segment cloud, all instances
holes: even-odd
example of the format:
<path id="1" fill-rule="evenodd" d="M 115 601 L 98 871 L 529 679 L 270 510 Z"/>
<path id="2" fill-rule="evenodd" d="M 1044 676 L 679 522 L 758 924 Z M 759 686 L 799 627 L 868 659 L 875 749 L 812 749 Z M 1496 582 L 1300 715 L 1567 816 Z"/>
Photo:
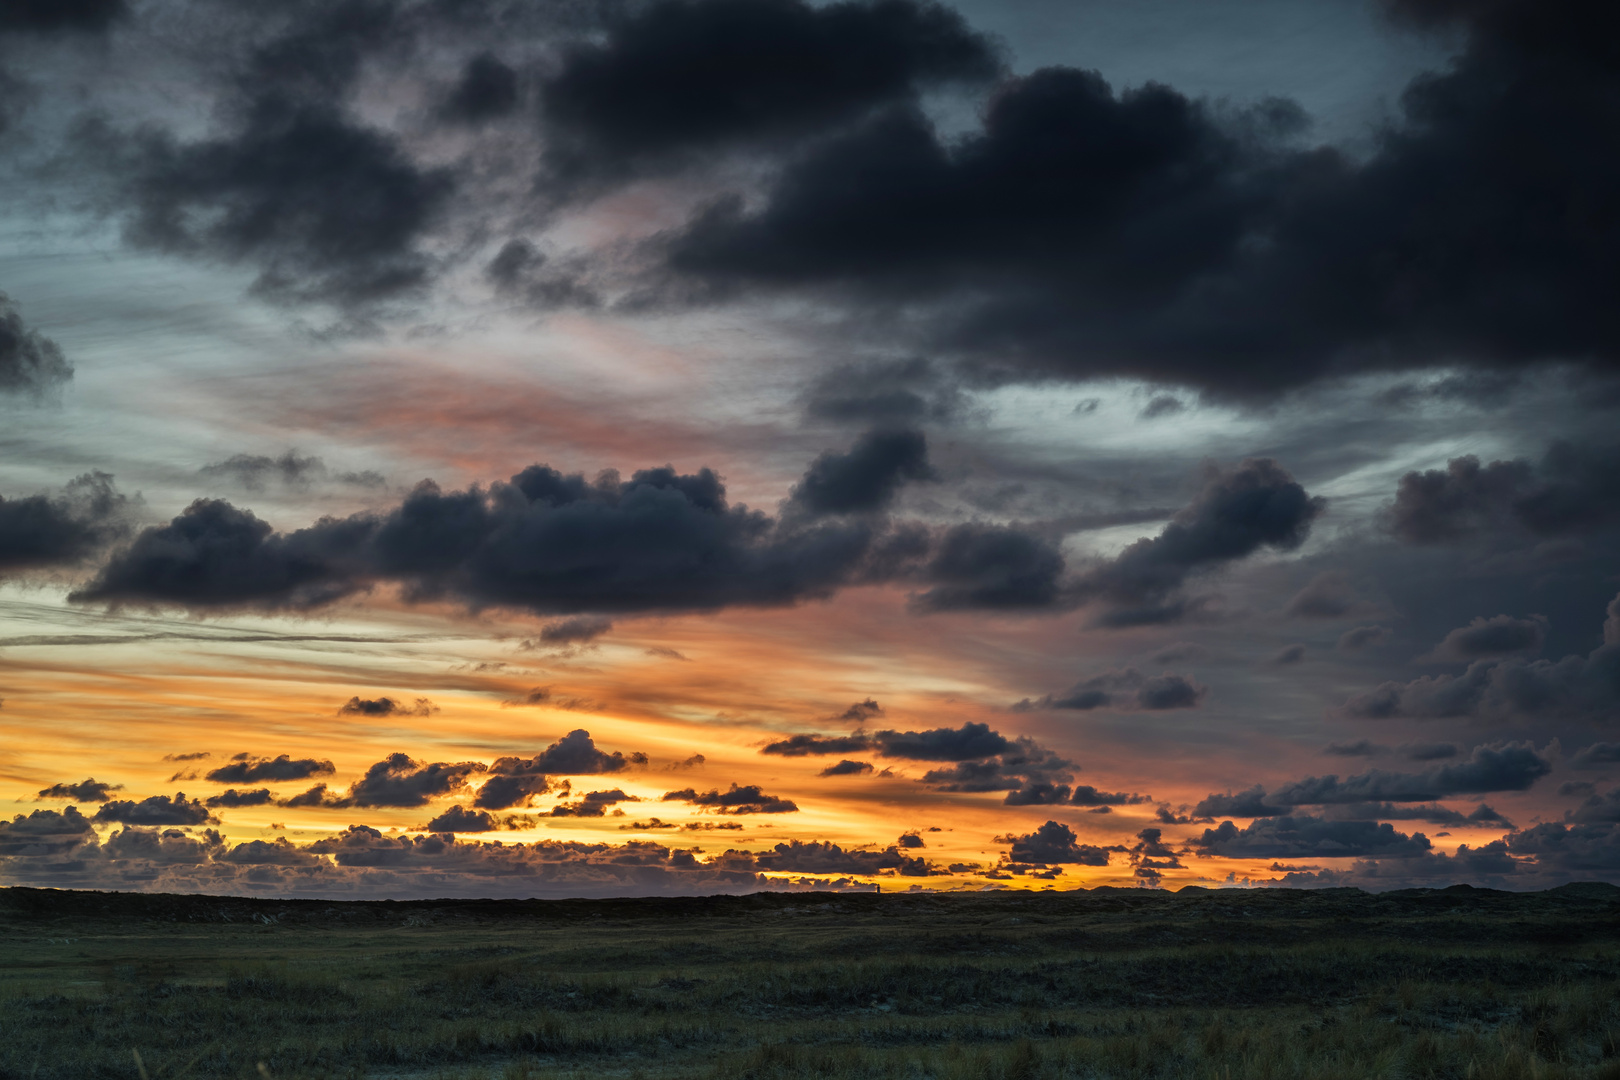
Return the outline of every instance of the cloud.
<path id="1" fill-rule="evenodd" d="M 320 457 L 300 456 L 295 450 L 289 450 L 277 458 L 261 455 L 236 454 L 225 460 L 203 466 L 198 473 L 204 476 L 228 479 L 254 493 L 264 491 L 273 480 L 290 489 L 302 490 L 317 482 L 332 479 L 344 484 L 365 487 L 381 487 L 387 482 L 382 475 L 372 471 L 332 474 Z"/>
<path id="2" fill-rule="evenodd" d="M 539 638 L 542 643 L 550 645 L 558 645 L 590 642 L 608 632 L 614 626 L 611 620 L 589 616 L 576 616 L 547 624 L 542 627 Z"/>
<path id="3" fill-rule="evenodd" d="M 1419 773 L 1399 773 L 1376 769 L 1341 779 L 1336 775 L 1314 776 L 1284 784 L 1268 795 L 1259 785 L 1242 793 L 1210 794 L 1195 807 L 1194 815 L 1199 818 L 1280 816 L 1289 813 L 1292 807 L 1386 802 L 1419 802 L 1464 795 L 1526 790 L 1552 770 L 1552 763 L 1527 742 L 1487 744 L 1476 747 L 1466 761 L 1431 767 Z M 1422 748 L 1433 754 L 1436 747 Z"/>
<path id="4" fill-rule="evenodd" d="M 470 811 L 457 804 L 430 820 L 425 828 L 431 833 L 485 832 L 497 830 L 500 825 L 484 810 Z"/>
<path id="5" fill-rule="evenodd" d="M 305 791 L 282 800 L 276 804 L 285 807 L 344 807 L 348 805 L 346 801 L 331 794 L 325 783 L 318 783 Z"/>
<path id="6" fill-rule="evenodd" d="M 1074 832 L 1066 825 L 1050 820 L 1031 833 L 1023 835 L 998 836 L 995 842 L 1011 844 L 1007 859 L 1014 863 L 1075 864 L 1094 866 L 1108 866 L 1110 855 L 1108 849 L 1096 846 L 1080 844 Z"/>
<path id="7" fill-rule="evenodd" d="M 870 697 L 860 702 L 853 703 L 840 715 L 839 719 L 857 723 L 861 723 L 874 717 L 883 715 L 884 711 L 880 704 Z"/>
<path id="8" fill-rule="evenodd" d="M 818 7 L 796 0 L 712 0 L 703 4 L 658 0 L 610 22 L 603 38 L 566 47 L 560 67 L 541 82 L 541 109 L 547 140 L 545 160 L 549 186 L 556 192 L 593 191 L 631 178 L 677 169 L 701 157 L 749 146 L 782 146 L 854 120 L 884 103 L 909 100 L 925 87 L 992 77 L 999 67 L 992 47 L 947 7 L 908 0 Z"/>
<path id="9" fill-rule="evenodd" d="M 492 53 L 486 51 L 478 54 L 467 61 L 458 80 L 445 97 L 439 109 L 441 117 L 449 122 L 469 126 L 475 126 L 511 115 L 520 107 L 522 89 L 518 73 Z"/>
<path id="10" fill-rule="evenodd" d="M 1583 446 L 1555 441 L 1540 462 L 1519 459 L 1483 464 L 1472 454 L 1450 460 L 1446 470 L 1414 471 L 1402 476 L 1389 516 L 1391 530 L 1405 543 L 1421 545 L 1456 544 L 1480 537 L 1498 539 L 1518 537 L 1540 538 L 1588 532 L 1614 523 L 1620 515 L 1615 508 L 1620 497 L 1620 446 Z"/>
<path id="11" fill-rule="evenodd" d="M 99 823 L 121 823 L 129 825 L 158 826 L 176 825 L 185 826 L 210 823 L 215 820 L 202 801 L 194 799 L 188 800 L 182 792 L 172 796 L 153 796 L 138 802 L 130 800 L 112 800 L 100 806 L 93 820 Z"/>
<path id="12" fill-rule="evenodd" d="M 107 802 L 110 797 L 109 792 L 123 789 L 123 785 L 116 785 L 96 781 L 92 778 L 74 784 L 58 783 L 39 791 L 36 796 L 41 799 L 70 799 L 80 802 Z"/>
<path id="13" fill-rule="evenodd" d="M 343 804 L 359 807 L 419 807 L 437 797 L 458 792 L 465 788 L 468 776 L 486 772 L 488 767 L 478 762 L 420 764 L 403 753 L 395 753 L 369 767 L 363 777 L 351 786 Z"/>
<path id="14" fill-rule="evenodd" d="M 791 757 L 857 752 L 864 752 L 874 745 L 866 733 L 847 736 L 825 736 L 814 734 L 801 734 L 767 744 L 760 753 Z"/>
<path id="15" fill-rule="evenodd" d="M 550 815 L 556 817 L 570 816 L 581 817 L 602 817 L 608 808 L 620 802 L 633 801 L 642 801 L 638 798 L 628 795 L 620 789 L 603 791 L 594 791 L 587 794 L 577 802 L 570 804 L 559 803 L 551 809 Z"/>
<path id="16" fill-rule="evenodd" d="M 73 376 L 73 369 L 56 343 L 25 325 L 12 299 L 0 292 L 0 394 L 39 396 L 71 380 Z M 0 128 L 4 127 L 4 117 L 0 114 Z"/>
<path id="17" fill-rule="evenodd" d="M 1047 540 L 1019 527 L 970 523 L 948 528 L 939 539 L 918 576 L 932 587 L 914 597 L 912 606 L 921 611 L 941 611 L 987 609 L 1046 609 L 1062 604 L 1064 596 L 1061 579 L 1066 565 L 1062 553 Z"/>
<path id="18" fill-rule="evenodd" d="M 1198 707 L 1207 693 L 1207 688 L 1182 675 L 1167 673 L 1156 676 L 1145 676 L 1133 667 L 1101 674 L 1079 683 L 1062 694 L 1041 699 L 1040 707 L 1056 709 L 1088 711 L 1101 708 L 1123 711 L 1160 711 Z"/>
<path id="19" fill-rule="evenodd" d="M 371 717 L 408 716 L 426 717 L 439 711 L 438 706 L 426 698 L 417 698 L 410 704 L 387 697 L 375 699 L 365 699 L 355 696 L 338 709 L 339 715 L 355 715 Z"/>
<path id="20" fill-rule="evenodd" d="M 719 203 L 696 215 L 667 245 L 668 274 L 700 295 L 757 295 L 766 290 L 838 298 L 868 326 L 894 325 L 899 347 L 958 357 L 1003 377 L 1145 377 L 1232 395 L 1268 396 L 1323 378 L 1457 360 L 1488 374 L 1557 358 L 1612 371 L 1617 342 L 1607 311 L 1616 271 L 1603 255 L 1617 228 L 1608 217 L 1543 217 L 1544 206 L 1610 206 L 1618 168 L 1612 156 L 1588 152 L 1585 134 L 1615 129 L 1615 67 L 1591 47 L 1613 29 L 1603 5 L 1550 5 L 1514 0 L 1481 7 L 1466 49 L 1446 70 L 1413 79 L 1367 155 L 1351 156 L 1297 138 L 1308 123 L 1296 104 L 1272 99 L 1244 111 L 1195 101 L 1157 82 L 1116 93 L 1097 73 L 1050 66 L 1002 83 L 971 132 L 941 131 L 919 108 L 893 107 L 794 156 L 760 198 Z"/>
<path id="21" fill-rule="evenodd" d="M 1353 627 L 1340 636 L 1336 646 L 1342 652 L 1356 652 L 1366 648 L 1380 645 L 1390 637 L 1392 631 L 1387 627 L 1375 625 Z"/>
<path id="22" fill-rule="evenodd" d="M 818 775 L 825 777 L 856 775 L 866 775 L 873 772 L 873 766 L 869 763 L 847 759 L 844 759 L 823 769 Z"/>
<path id="23" fill-rule="evenodd" d="M 1267 663 L 1273 666 L 1286 666 L 1300 663 L 1305 659 L 1307 652 L 1306 646 L 1300 643 L 1293 643 L 1283 648 L 1268 658 Z"/>
<path id="24" fill-rule="evenodd" d="M 1572 767 L 1582 769 L 1592 769 L 1620 763 L 1620 742 L 1596 742 L 1578 751 L 1568 760 Z"/>
<path id="25" fill-rule="evenodd" d="M 919 857 L 905 856 L 899 849 L 900 845 L 893 845 L 881 851 L 850 850 L 829 842 L 814 841 L 806 842 L 795 839 L 777 844 L 771 849 L 752 856 L 752 861 L 759 869 L 769 871 L 826 874 L 875 875 L 893 871 L 902 876 L 926 876 L 948 873 Z M 748 858 L 747 852 L 727 851 L 726 856 Z"/>
<path id="26" fill-rule="evenodd" d="M 1415 761 L 1447 759 L 1457 756 L 1459 749 L 1454 743 L 1407 743 L 1397 748 L 1401 755 Z"/>
<path id="27" fill-rule="evenodd" d="M 1462 675 L 1425 676 L 1405 683 L 1391 681 L 1347 699 L 1339 711 L 1346 716 L 1364 719 L 1471 717 L 1499 722 L 1561 718 L 1596 723 L 1606 722 L 1620 705 L 1620 625 L 1614 624 L 1614 613 L 1620 609 L 1620 596 L 1607 607 L 1609 618 L 1604 627 L 1605 642 L 1587 656 L 1570 655 L 1558 661 L 1515 658 L 1473 661 Z M 1488 633 L 1496 633 L 1496 628 L 1485 626 Z"/>
<path id="28" fill-rule="evenodd" d="M 17 0 L 0 11 L 0 32 L 24 32 L 43 33 L 66 32 L 101 32 L 128 13 L 124 0 Z"/>
<path id="29" fill-rule="evenodd" d="M 1071 781 L 1074 764 L 1026 737 L 1010 739 L 980 722 L 968 722 L 960 727 L 911 731 L 883 730 L 842 736 L 798 735 L 766 745 L 761 753 L 791 757 L 872 752 L 883 757 L 922 761 L 955 763 L 949 768 L 929 770 L 919 782 L 947 791 L 975 792 L 1033 790 L 1033 786 Z"/>
<path id="30" fill-rule="evenodd" d="M 189 142 L 153 126 L 125 134 L 102 122 L 80 131 L 84 150 L 102 169 L 125 212 L 124 237 L 136 247 L 257 268 L 256 291 L 271 298 L 353 305 L 368 305 L 426 285 L 435 267 L 419 243 L 441 221 L 456 187 L 452 170 L 419 166 L 394 135 L 355 120 L 345 109 L 366 49 L 376 47 L 392 33 L 394 18 L 387 5 L 334 3 L 281 38 L 256 46 L 233 73 L 236 86 L 221 99 L 215 133 Z"/>
<path id="31" fill-rule="evenodd" d="M 1231 858 L 1307 858 L 1365 856 L 1406 858 L 1424 855 L 1431 850 L 1431 843 L 1423 833 L 1405 834 L 1397 832 L 1391 824 L 1372 821 L 1334 821 L 1307 815 L 1261 818 L 1241 830 L 1229 820 L 1191 840 L 1191 844 L 1206 854 Z"/>
<path id="32" fill-rule="evenodd" d="M 645 841 L 616 844 L 547 840 L 528 844 L 465 841 L 443 834 L 390 836 L 360 823 L 325 839 L 301 845 L 281 838 L 228 845 L 212 830 L 190 835 L 177 829 L 128 827 L 99 842 L 88 821 L 71 808 L 65 812 L 41 811 L 0 824 L 0 874 L 10 883 L 42 887 L 206 894 L 369 898 L 645 896 L 651 894 L 701 895 L 801 888 L 849 888 L 852 884 L 812 880 L 801 883 L 760 877 L 749 856 L 701 861 L 692 853 Z"/>
<path id="33" fill-rule="evenodd" d="M 234 808 L 267 805 L 275 801 L 272 792 L 267 788 L 239 791 L 233 788 L 209 797 L 204 804 L 210 808 Z"/>
<path id="34" fill-rule="evenodd" d="M 758 785 L 737 786 L 734 782 L 726 793 L 715 790 L 700 794 L 691 788 L 668 792 L 662 796 L 661 801 L 686 802 L 704 809 L 712 809 L 725 814 L 775 813 L 794 812 L 799 809 L 795 803 L 777 796 L 765 794 Z"/>
<path id="35" fill-rule="evenodd" d="M 1425 659 L 1440 661 L 1470 661 L 1483 658 L 1496 658 L 1514 654 L 1539 652 L 1546 637 L 1547 621 L 1542 615 L 1520 620 L 1503 614 L 1490 619 L 1477 617 L 1466 627 L 1452 630 Z"/>
<path id="36" fill-rule="evenodd" d="M 1329 571 L 1318 574 L 1288 601 L 1285 611 L 1290 617 L 1301 618 L 1333 619 L 1348 615 L 1357 605 L 1358 599 L 1347 575 L 1339 571 Z"/>
<path id="37" fill-rule="evenodd" d="M 862 435 L 847 453 L 828 451 L 816 458 L 790 494 L 790 503 L 813 515 L 878 512 L 888 508 L 904 482 L 938 480 L 938 474 L 928 462 L 926 440 L 922 433 L 909 430 L 877 430 Z"/>
<path id="38" fill-rule="evenodd" d="M 1332 743 L 1323 748 L 1322 753 L 1333 756 L 1356 757 L 1367 757 L 1378 756 L 1389 752 L 1389 748 L 1373 743 L 1365 738 L 1351 743 Z"/>
<path id="39" fill-rule="evenodd" d="M 944 422 L 956 419 L 966 411 L 966 398 L 959 386 L 940 366 L 922 357 L 892 361 L 871 361 L 841 365 L 818 378 L 808 390 L 806 412 L 816 419 L 855 423 L 910 424 L 925 421 Z"/>
<path id="40" fill-rule="evenodd" d="M 551 785 L 544 773 L 516 771 L 530 763 L 514 758 L 499 758 L 491 768 L 492 774 L 478 790 L 473 805 L 482 810 L 499 810 L 528 805 L 532 797 L 551 791 Z"/>
<path id="41" fill-rule="evenodd" d="M 0 574 L 8 575 L 40 569 L 78 565 L 124 534 L 130 500 L 117 492 L 111 476 L 96 471 L 77 478 L 59 494 L 0 499 Z"/>
<path id="42" fill-rule="evenodd" d="M 199 500 L 167 525 L 146 529 L 73 598 L 80 602 L 177 606 L 200 611 L 240 609 L 304 610 L 323 606 L 382 582 L 396 582 L 410 601 L 456 600 L 476 609 L 490 605 L 555 614 L 607 611 L 704 610 L 736 605 L 775 607 L 829 595 L 854 577 L 875 536 L 868 525 L 825 522 L 789 529 L 748 508 L 728 506 L 719 477 L 707 469 L 685 476 L 666 468 L 643 470 L 625 482 L 606 477 L 594 484 L 535 465 L 504 483 L 447 494 L 431 483 L 421 484 L 392 512 L 324 520 L 294 533 L 278 534 L 252 514 L 219 500 Z"/>
<path id="43" fill-rule="evenodd" d="M 574 729 L 532 758 L 504 757 L 497 760 L 491 768 L 491 773 L 509 775 L 533 775 L 549 773 L 569 776 L 614 773 L 634 765 L 646 765 L 646 754 L 636 752 L 626 755 L 618 750 L 610 754 L 599 749 L 586 729 Z"/>
<path id="44" fill-rule="evenodd" d="M 230 763 L 208 772 L 205 779 L 220 783 L 248 783 L 272 781 L 302 780 L 313 776 L 330 774 L 336 770 L 332 761 L 312 759 L 292 759 L 284 753 L 273 759 L 251 757 L 243 753 L 236 756 Z"/>

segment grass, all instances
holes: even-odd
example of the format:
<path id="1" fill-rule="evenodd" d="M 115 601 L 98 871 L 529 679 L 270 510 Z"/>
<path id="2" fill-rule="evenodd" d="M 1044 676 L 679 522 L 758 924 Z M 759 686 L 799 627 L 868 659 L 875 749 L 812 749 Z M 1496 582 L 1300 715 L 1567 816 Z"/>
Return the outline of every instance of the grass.
<path id="1" fill-rule="evenodd" d="M 1577 887 L 1534 895 L 1459 889 L 1368 895 L 1348 891 L 1096 892 L 920 896 L 778 894 L 698 900 L 340 903 L 0 890 L 0 1079 L 221 1077 L 668 1078 L 1179 1078 L 1584 1078 L 1620 1080 L 1620 889 Z"/>

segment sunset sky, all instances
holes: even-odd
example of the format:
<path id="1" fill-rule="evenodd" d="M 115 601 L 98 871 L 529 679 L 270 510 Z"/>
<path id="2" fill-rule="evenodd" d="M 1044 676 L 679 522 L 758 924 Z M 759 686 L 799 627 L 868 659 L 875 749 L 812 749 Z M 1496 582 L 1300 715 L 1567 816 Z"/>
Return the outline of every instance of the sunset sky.
<path id="1" fill-rule="evenodd" d="M 1620 874 L 1620 17 L 1599 0 L 972 0 L 950 5 L 904 0 L 18 0 L 0 20 L 0 884 L 340 897 L 641 895 L 781 888 L 946 889 L 1217 885 L 1542 887 Z"/>

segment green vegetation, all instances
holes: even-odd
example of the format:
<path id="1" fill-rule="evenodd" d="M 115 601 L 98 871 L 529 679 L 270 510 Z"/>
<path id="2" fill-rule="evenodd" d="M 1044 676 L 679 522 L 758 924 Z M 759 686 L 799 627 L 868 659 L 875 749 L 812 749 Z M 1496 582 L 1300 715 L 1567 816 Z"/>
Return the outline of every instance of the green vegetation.
<path id="1" fill-rule="evenodd" d="M 785 894 L 664 900 L 350 903 L 0 889 L 0 1080 L 215 1077 L 680 1078 L 1197 1078 L 1620 1078 L 1620 888 L 1570 886 L 1535 895 L 1458 888 L 1369 895 L 1349 890 L 908 895 Z"/>

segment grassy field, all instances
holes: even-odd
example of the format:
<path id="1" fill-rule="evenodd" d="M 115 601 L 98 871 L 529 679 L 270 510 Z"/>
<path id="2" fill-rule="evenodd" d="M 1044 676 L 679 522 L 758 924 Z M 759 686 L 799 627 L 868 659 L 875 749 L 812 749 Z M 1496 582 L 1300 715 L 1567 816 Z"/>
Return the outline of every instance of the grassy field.
<path id="1" fill-rule="evenodd" d="M 1460 888 L 1368 895 L 1350 891 L 1127 891 L 954 895 L 777 894 L 685 900 L 344 903 L 0 889 L 0 1078 L 346 1077 L 943 1078 L 1144 1077 L 1620 1078 L 1620 888 L 1573 885 L 1544 894 L 1510 894 Z"/>

